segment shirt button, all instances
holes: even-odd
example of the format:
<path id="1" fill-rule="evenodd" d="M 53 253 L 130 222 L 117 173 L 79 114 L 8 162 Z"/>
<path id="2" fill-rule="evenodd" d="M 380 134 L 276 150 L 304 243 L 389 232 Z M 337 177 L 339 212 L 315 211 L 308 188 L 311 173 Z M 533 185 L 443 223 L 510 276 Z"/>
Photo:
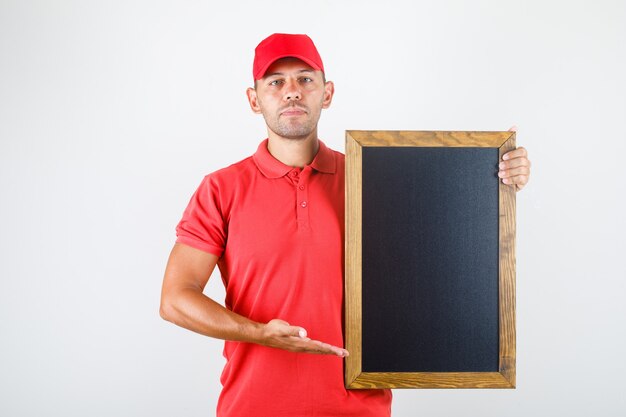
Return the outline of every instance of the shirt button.
<path id="1" fill-rule="evenodd" d="M 298 172 L 294 170 L 295 171 L 291 171 L 290 175 L 293 177 L 297 177 L 298 176 Z"/>
<path id="2" fill-rule="evenodd" d="M 304 201 L 300 203 L 301 207 L 305 208 L 307 207 L 307 203 L 308 202 Z"/>
<path id="3" fill-rule="evenodd" d="M 304 190 L 305 187 L 302 185 L 301 184 L 298 188 L 301 190 Z"/>

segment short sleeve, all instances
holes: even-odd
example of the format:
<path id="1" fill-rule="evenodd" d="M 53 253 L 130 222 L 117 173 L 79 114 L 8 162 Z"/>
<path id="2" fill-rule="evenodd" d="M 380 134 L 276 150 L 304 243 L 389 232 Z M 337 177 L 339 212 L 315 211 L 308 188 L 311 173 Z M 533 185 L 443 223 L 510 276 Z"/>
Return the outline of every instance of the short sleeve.
<path id="1" fill-rule="evenodd" d="M 220 257 L 224 251 L 226 240 L 226 226 L 219 202 L 219 191 L 217 186 L 209 174 L 203 180 L 191 198 L 188 205 L 183 214 L 182 218 L 176 227 L 177 243 L 182 243 L 203 251 L 208 252 Z"/>

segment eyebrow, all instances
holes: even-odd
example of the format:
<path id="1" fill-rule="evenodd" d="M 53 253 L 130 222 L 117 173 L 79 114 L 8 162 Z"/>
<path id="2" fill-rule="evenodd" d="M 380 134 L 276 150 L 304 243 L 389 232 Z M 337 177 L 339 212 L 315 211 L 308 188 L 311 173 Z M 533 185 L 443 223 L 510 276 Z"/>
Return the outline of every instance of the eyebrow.
<path id="1" fill-rule="evenodd" d="M 267 74 L 262 78 L 267 78 L 273 76 L 282 75 L 286 75 L 283 73 L 279 72 L 275 72 L 273 73 Z M 299 70 L 298 73 L 302 73 L 306 72 L 311 73 L 315 73 L 315 70 L 311 69 L 301 69 L 303 70 Z"/>

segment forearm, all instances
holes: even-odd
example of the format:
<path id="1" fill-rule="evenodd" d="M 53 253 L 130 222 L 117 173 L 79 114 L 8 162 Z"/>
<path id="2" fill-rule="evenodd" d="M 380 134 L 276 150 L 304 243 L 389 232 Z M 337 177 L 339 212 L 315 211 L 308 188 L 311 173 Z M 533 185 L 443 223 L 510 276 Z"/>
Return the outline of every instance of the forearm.
<path id="1" fill-rule="evenodd" d="M 275 319 L 265 324 L 252 321 L 225 308 L 197 290 L 191 289 L 181 289 L 174 296 L 165 297 L 161 306 L 161 316 L 166 320 L 197 333 L 212 337 L 226 340 L 255 343 L 270 347 L 278 348 L 298 352 L 339 355 L 344 358 L 349 353 L 344 349 L 306 337 L 306 331 L 298 326 L 292 326 L 280 319 Z"/>
<path id="2" fill-rule="evenodd" d="M 257 343 L 261 343 L 263 324 L 251 320 L 229 310 L 205 295 L 200 290 L 188 288 L 179 290 L 163 299 L 161 306 L 161 316 L 166 320 L 197 333 L 218 339 Z"/>
<path id="3" fill-rule="evenodd" d="M 256 343 L 265 346 L 300 352 L 345 356 L 349 353 L 340 347 L 332 346 L 326 343 L 308 338 L 306 330 L 298 325 L 292 326 L 287 322 L 278 318 L 271 320 L 267 323 L 258 323 L 225 308 L 203 294 L 203 290 L 218 261 L 218 257 L 179 243 L 175 244 L 166 268 L 161 297 L 160 313 L 162 318 L 184 328 L 210 337 L 234 341 Z"/>

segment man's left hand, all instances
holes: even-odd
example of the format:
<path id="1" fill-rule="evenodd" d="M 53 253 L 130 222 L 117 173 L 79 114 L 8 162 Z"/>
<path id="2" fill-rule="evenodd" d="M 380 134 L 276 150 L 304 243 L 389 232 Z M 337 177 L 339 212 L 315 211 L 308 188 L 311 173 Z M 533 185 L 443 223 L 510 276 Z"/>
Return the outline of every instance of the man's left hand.
<path id="1" fill-rule="evenodd" d="M 530 174 L 530 170 L 531 164 L 526 149 L 522 147 L 519 147 L 514 150 L 507 152 L 502 156 L 502 160 L 499 164 L 499 169 L 498 176 L 504 184 L 515 186 L 516 191 L 522 190 L 528 182 Z M 508 130 L 514 132 L 518 129 L 514 126 Z"/>

